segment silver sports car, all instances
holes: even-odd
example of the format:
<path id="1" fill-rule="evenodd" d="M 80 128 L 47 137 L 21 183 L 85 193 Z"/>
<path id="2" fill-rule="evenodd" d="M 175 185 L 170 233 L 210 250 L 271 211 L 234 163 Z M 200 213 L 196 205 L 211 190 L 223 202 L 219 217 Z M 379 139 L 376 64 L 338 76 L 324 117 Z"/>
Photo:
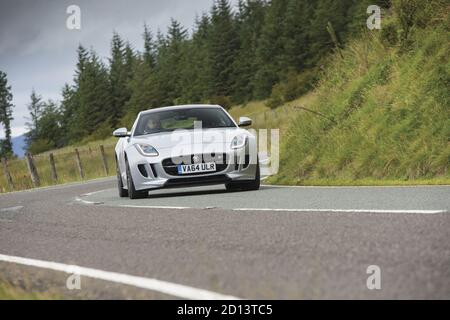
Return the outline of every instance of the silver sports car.
<path id="1" fill-rule="evenodd" d="M 147 197 L 149 190 L 163 188 L 193 186 L 216 184 L 224 184 L 227 190 L 258 190 L 260 185 L 260 170 L 258 161 L 256 137 L 248 131 L 240 127 L 250 126 L 252 122 L 249 118 L 241 117 L 238 125 L 222 106 L 214 105 L 185 105 L 160 108 L 140 112 L 131 130 L 121 128 L 114 131 L 113 136 L 120 138 L 115 149 L 119 195 L 123 197 L 128 196 L 132 199 Z"/>

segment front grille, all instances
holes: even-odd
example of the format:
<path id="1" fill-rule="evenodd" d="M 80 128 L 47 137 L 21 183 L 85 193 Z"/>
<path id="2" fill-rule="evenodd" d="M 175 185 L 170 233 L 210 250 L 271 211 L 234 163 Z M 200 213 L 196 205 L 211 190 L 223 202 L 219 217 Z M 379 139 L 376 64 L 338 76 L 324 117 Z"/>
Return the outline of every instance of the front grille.
<path id="1" fill-rule="evenodd" d="M 216 162 L 216 171 L 214 172 L 219 172 L 223 171 L 227 168 L 229 160 L 226 153 L 216 154 L 212 153 L 212 154 L 189 155 L 176 158 L 168 158 L 163 160 L 162 163 L 163 168 L 166 173 L 173 176 L 190 176 L 203 175 L 209 173 L 215 173 L 213 172 L 205 172 L 186 174 L 179 174 L 177 166 L 180 164 L 188 164 L 201 163 Z M 201 159 L 201 161 L 195 161 L 194 157 L 197 157 Z"/>
<path id="2" fill-rule="evenodd" d="M 214 176 L 197 177 L 179 178 L 169 179 L 164 186 L 165 187 L 179 187 L 188 186 L 203 185 L 220 184 L 229 182 L 231 179 L 225 175 L 212 175 Z"/>

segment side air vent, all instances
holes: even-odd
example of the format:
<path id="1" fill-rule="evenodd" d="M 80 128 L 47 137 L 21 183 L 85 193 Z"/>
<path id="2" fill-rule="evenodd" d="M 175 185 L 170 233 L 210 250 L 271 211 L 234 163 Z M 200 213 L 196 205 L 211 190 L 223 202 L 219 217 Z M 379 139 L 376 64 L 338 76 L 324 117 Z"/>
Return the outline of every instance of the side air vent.
<path id="1" fill-rule="evenodd" d="M 156 171 L 155 166 L 154 164 L 150 164 L 150 167 L 152 171 L 154 177 L 157 178 L 158 176 Z"/>
<path id="2" fill-rule="evenodd" d="M 250 163 L 250 155 L 248 154 L 245 155 L 244 168 L 248 168 L 248 167 Z"/>
<path id="3" fill-rule="evenodd" d="M 144 164 L 139 164 L 138 167 L 139 170 L 142 175 L 143 176 L 147 178 L 148 178 L 148 173 Z"/>

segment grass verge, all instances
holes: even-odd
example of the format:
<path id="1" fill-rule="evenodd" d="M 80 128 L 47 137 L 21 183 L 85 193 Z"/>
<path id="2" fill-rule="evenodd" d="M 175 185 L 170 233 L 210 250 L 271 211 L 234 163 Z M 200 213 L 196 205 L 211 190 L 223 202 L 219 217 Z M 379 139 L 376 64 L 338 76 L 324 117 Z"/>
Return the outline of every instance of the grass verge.
<path id="1" fill-rule="evenodd" d="M 7 282 L 0 281 L 0 300 L 50 300 L 61 299 L 61 297 L 55 294 L 47 292 L 33 292 L 24 289 L 17 286 L 14 286 Z"/>

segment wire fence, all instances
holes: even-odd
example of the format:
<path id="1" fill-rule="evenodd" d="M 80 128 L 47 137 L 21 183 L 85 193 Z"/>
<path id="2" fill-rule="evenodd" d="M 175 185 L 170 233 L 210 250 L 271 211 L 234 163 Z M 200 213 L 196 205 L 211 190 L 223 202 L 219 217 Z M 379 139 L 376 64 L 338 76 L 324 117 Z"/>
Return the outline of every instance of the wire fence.
<path id="1" fill-rule="evenodd" d="M 29 189 L 34 187 L 47 186 L 63 183 L 80 181 L 113 175 L 115 172 L 114 143 L 109 145 L 100 145 L 96 147 L 91 147 L 74 148 L 63 152 L 45 153 L 37 155 L 27 154 L 24 158 L 16 159 L 1 159 L 2 164 L 0 167 L 0 192 L 5 192 Z"/>

